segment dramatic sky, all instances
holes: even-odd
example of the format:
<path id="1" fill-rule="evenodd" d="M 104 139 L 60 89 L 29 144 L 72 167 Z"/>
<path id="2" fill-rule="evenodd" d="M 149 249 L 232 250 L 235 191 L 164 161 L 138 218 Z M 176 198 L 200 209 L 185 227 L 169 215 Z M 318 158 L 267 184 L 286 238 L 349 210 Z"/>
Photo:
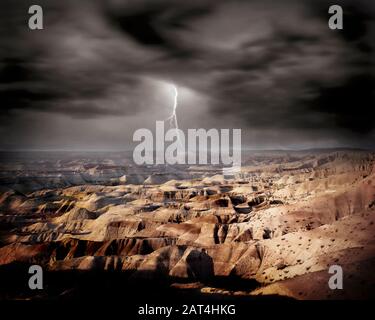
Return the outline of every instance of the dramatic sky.
<path id="1" fill-rule="evenodd" d="M 363 147 L 375 147 L 375 106 L 374 101 L 375 79 L 375 2 L 370 0 L 339 1 L 307 0 L 290 1 L 152 0 L 32 0 L 2 0 L 0 15 L 0 134 L 0 149 L 54 149 L 91 150 L 124 149 L 131 146 L 133 132 L 139 128 L 154 128 L 156 120 L 168 118 L 173 102 L 172 83 L 178 87 L 179 96 L 177 114 L 181 128 L 241 128 L 243 144 L 251 148 L 307 148 L 340 146 Z M 28 29 L 28 7 L 33 4 L 40 4 L 44 10 L 44 30 L 32 31 Z M 328 7 L 333 4 L 341 4 L 344 11 L 344 30 L 330 30 L 328 26 Z"/>

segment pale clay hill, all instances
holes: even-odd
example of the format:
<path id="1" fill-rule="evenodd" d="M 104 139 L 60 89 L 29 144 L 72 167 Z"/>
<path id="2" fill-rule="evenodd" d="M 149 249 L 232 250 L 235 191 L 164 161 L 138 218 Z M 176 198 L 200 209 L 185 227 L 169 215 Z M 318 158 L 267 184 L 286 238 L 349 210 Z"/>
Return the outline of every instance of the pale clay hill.
<path id="1" fill-rule="evenodd" d="M 184 287 L 187 283 L 207 294 L 213 293 L 225 295 L 278 295 L 301 299 L 369 298 L 375 291 L 375 277 L 372 271 L 375 266 L 375 159 L 372 153 L 351 151 L 278 157 L 278 161 L 272 160 L 273 155 L 248 159 L 239 176 L 225 179 L 222 174 L 182 180 L 172 179 L 164 183 L 150 179 L 141 185 L 130 184 L 125 181 L 118 185 L 82 185 L 63 188 L 51 188 L 25 193 L 9 189 L 0 195 L 1 223 L 3 227 L 0 252 L 0 265 L 5 266 L 16 262 L 39 263 L 50 271 L 73 270 L 115 270 L 128 272 L 132 280 L 148 278 L 173 278 L 175 287 Z M 207 280 L 216 277 L 257 281 L 255 287 L 237 289 L 208 285 Z M 330 265 L 341 265 L 344 272 L 344 290 L 330 290 L 328 286 Z"/>

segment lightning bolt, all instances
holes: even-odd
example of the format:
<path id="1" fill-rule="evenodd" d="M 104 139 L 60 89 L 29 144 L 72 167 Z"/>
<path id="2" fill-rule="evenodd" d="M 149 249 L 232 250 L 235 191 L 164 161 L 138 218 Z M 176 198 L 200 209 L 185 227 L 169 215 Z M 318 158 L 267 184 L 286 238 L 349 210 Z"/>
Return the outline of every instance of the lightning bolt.
<path id="1" fill-rule="evenodd" d="M 180 145 L 181 147 L 181 143 L 179 129 L 176 110 L 177 110 L 178 105 L 178 91 L 176 86 L 174 85 L 172 85 L 174 95 L 173 106 L 172 112 L 170 116 L 163 121 L 168 122 L 169 122 L 170 127 L 176 130 L 177 134 L 177 138 L 178 142 Z"/>
<path id="2" fill-rule="evenodd" d="M 172 114 L 166 119 L 163 121 L 168 121 L 171 127 L 177 130 L 179 129 L 178 124 L 177 116 L 176 112 L 178 104 L 178 91 L 176 86 L 174 85 L 172 85 L 173 90 L 174 94 L 174 98 L 173 109 Z"/>

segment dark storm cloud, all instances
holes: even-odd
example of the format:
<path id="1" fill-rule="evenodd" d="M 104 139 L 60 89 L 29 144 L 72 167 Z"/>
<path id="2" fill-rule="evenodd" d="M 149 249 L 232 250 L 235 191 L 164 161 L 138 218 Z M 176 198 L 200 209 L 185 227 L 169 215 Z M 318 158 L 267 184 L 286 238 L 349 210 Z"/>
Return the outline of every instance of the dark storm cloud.
<path id="1" fill-rule="evenodd" d="M 119 28 L 139 44 L 149 47 L 154 47 L 164 49 L 168 54 L 182 58 L 187 58 L 193 56 L 192 50 L 187 50 L 180 46 L 178 42 L 173 39 L 168 38 L 163 32 L 163 30 L 184 29 L 189 29 L 189 25 L 194 19 L 208 15 L 212 11 L 213 5 L 204 3 L 191 7 L 191 5 L 175 5 L 171 7 L 171 3 L 158 1 L 153 2 L 148 2 L 146 6 L 141 3 L 141 5 L 126 6 L 118 10 L 119 8 L 110 6 L 106 7 L 106 16 L 113 25 Z"/>
<path id="2" fill-rule="evenodd" d="M 344 17 L 345 25 L 344 29 L 337 34 L 345 40 L 345 45 L 352 49 L 355 55 L 347 58 L 346 64 L 349 69 L 341 83 L 324 86 L 318 83 L 312 84 L 310 90 L 316 92 L 316 99 L 305 101 L 307 106 L 320 112 L 333 115 L 337 125 L 362 134 L 369 133 L 374 129 L 375 125 L 373 120 L 375 116 L 375 77 L 374 70 L 375 66 L 374 55 L 374 38 L 375 13 L 373 5 L 367 6 L 362 2 L 356 4 L 348 2 L 344 2 Z"/>
<path id="3" fill-rule="evenodd" d="M 131 64 L 113 59 L 109 51 L 114 48 L 106 48 L 107 43 L 114 47 L 119 46 L 119 41 L 105 41 L 105 37 L 110 37 L 110 30 L 102 33 L 95 24 L 100 21 L 98 6 L 85 0 L 85 4 L 76 4 L 72 1 L 67 1 L 63 3 L 47 1 L 39 1 L 45 12 L 45 30 L 31 32 L 27 27 L 28 9 L 30 1 L 9 4 L 14 18 L 8 25 L 6 20 L 2 20 L 1 30 L 2 34 L 2 49 L 0 53 L 0 99 L 2 103 L 3 116 L 17 109 L 33 110 L 65 114 L 74 117 L 90 118 L 106 115 L 133 114 L 136 110 L 133 103 L 141 95 L 142 81 L 139 74 L 129 71 Z M 127 95 L 128 107 L 114 104 L 120 96 L 119 89 L 122 95 Z M 81 20 L 78 11 L 81 5 L 88 10 Z M 62 16 L 58 17 L 59 12 Z"/>
<path id="4" fill-rule="evenodd" d="M 374 128 L 374 86 L 372 52 L 373 44 L 369 38 L 369 27 L 373 28 L 373 21 L 352 8 L 347 14 L 351 16 L 342 33 L 329 30 L 326 26 L 327 18 L 326 14 L 314 19 L 308 19 L 300 12 L 295 12 L 294 26 L 278 21 L 270 10 L 270 18 L 274 17 L 274 31 L 260 40 L 247 43 L 239 62 L 235 64 L 236 71 L 224 73 L 216 79 L 216 86 L 221 94 L 221 98 L 225 101 L 221 107 L 215 109 L 218 115 L 236 112 L 251 126 L 260 127 L 322 129 L 330 128 L 334 130 L 338 128 L 357 133 L 370 133 Z M 259 48 L 256 54 L 246 53 L 246 49 Z M 234 102 L 229 109 L 225 106 L 230 101 Z M 306 29 L 304 23 L 308 24 L 313 29 Z M 350 32 L 346 28 L 354 28 Z"/>
<path id="5" fill-rule="evenodd" d="M 0 59 L 0 96 L 3 124 L 12 122 L 16 128 L 18 111 L 59 114 L 78 119 L 101 119 L 110 116 L 128 116 L 139 115 L 159 105 L 154 96 L 155 81 L 166 81 L 188 88 L 207 99 L 208 107 L 205 115 L 210 123 L 227 121 L 227 128 L 235 125 L 259 131 L 274 131 L 282 140 L 286 131 L 294 130 L 302 142 L 310 136 L 325 138 L 344 140 L 355 134 L 369 140 L 374 129 L 374 41 L 374 5 L 366 1 L 335 1 L 344 8 L 344 30 L 331 31 L 327 26 L 329 1 L 250 1 L 192 0 L 188 2 L 168 0 L 39 1 L 45 11 L 45 31 L 30 32 L 27 28 L 25 13 L 32 1 L 9 1 L 10 14 L 2 13 Z M 191 105 L 190 112 L 199 112 L 199 107 Z M 186 128 L 196 123 L 182 123 Z"/>
<path id="6" fill-rule="evenodd" d="M 312 87 L 319 92 L 316 98 L 309 101 L 301 101 L 301 103 L 305 103 L 314 110 L 333 115 L 337 124 L 345 128 L 349 128 L 354 131 L 360 133 L 368 133 L 374 128 L 375 104 L 374 93 L 375 83 L 375 79 L 372 75 L 364 73 L 365 74 L 349 77 L 343 84 L 333 87 L 322 88 L 317 85 Z"/>

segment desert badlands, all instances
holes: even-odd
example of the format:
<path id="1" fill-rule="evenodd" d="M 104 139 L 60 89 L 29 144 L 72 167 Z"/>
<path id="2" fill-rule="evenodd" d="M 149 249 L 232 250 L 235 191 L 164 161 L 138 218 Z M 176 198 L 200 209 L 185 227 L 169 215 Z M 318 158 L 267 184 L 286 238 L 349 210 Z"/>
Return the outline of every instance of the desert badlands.
<path id="1" fill-rule="evenodd" d="M 0 233 L 0 272 L 3 283 L 0 292 L 1 299 L 24 299 L 71 298 L 80 297 L 86 282 L 68 281 L 54 285 L 46 283 L 46 291 L 36 293 L 26 289 L 28 274 L 19 276 L 30 265 L 40 265 L 50 278 L 55 274 L 83 274 L 117 275 L 127 283 L 158 283 L 180 291 L 193 291 L 199 294 L 232 297 L 272 297 L 300 299 L 363 299 L 374 297 L 375 281 L 373 270 L 375 263 L 375 156 L 372 152 L 356 150 L 311 150 L 295 152 L 278 151 L 248 152 L 243 158 L 242 172 L 230 177 L 223 176 L 218 168 L 206 166 L 154 167 L 134 168 L 120 155 L 76 155 L 66 160 L 60 155 L 43 155 L 43 162 L 38 157 L 19 155 L 1 155 Z M 343 271 L 343 290 L 332 290 L 328 285 L 331 265 L 340 265 Z M 11 281 L 18 283 L 15 289 Z"/>

